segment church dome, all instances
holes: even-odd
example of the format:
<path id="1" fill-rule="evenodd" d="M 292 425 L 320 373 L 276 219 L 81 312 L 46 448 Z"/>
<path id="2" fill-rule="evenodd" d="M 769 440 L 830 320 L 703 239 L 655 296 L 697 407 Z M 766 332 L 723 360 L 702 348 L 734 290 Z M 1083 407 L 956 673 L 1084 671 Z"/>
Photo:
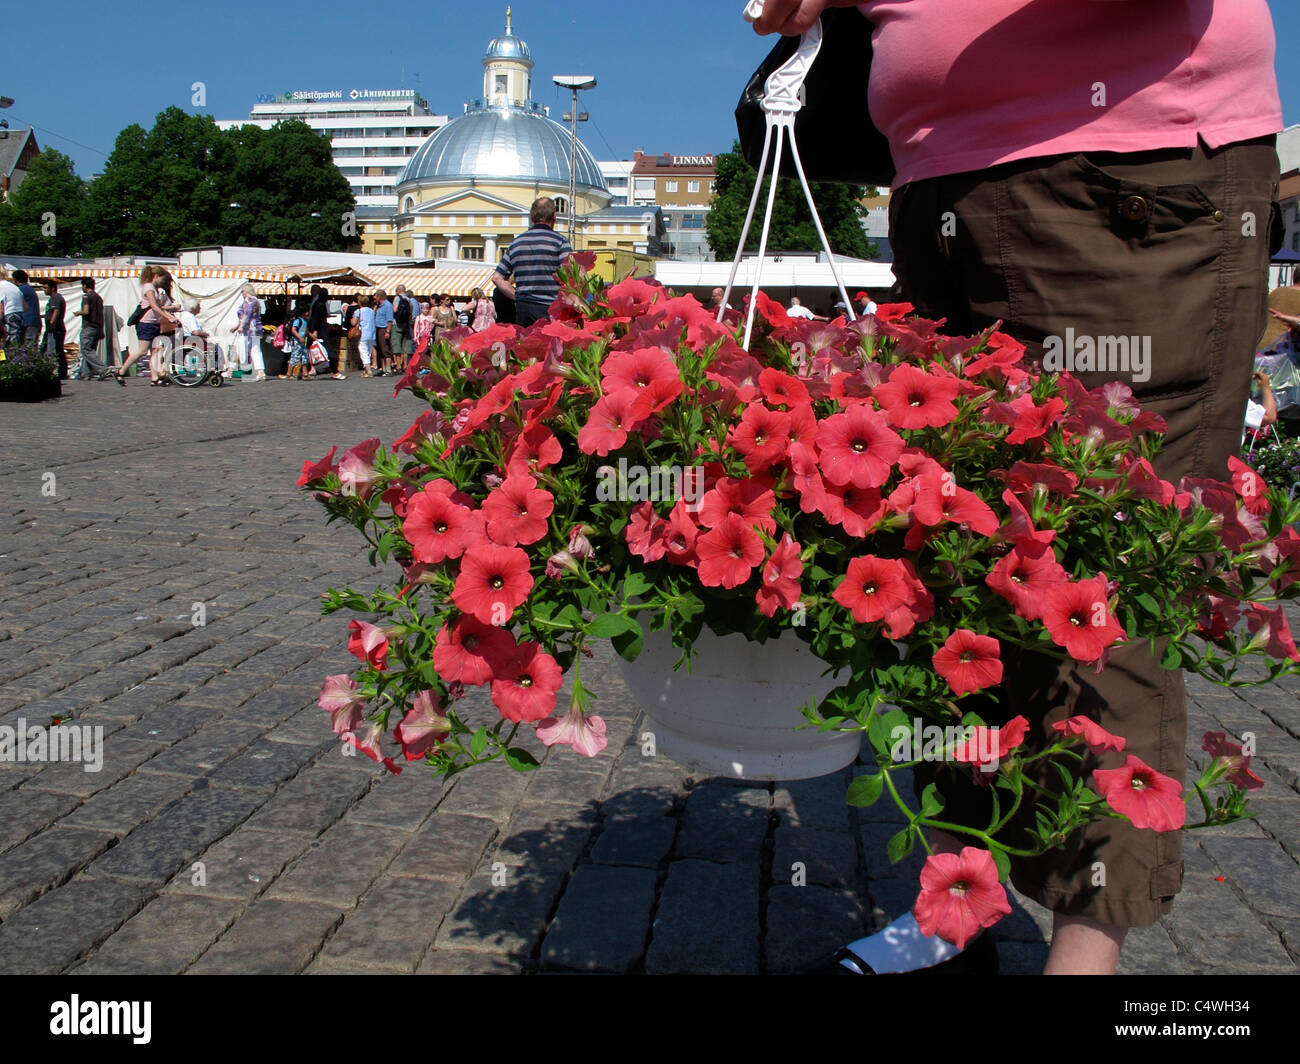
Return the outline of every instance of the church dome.
<path id="1" fill-rule="evenodd" d="M 398 180 L 398 186 L 447 182 L 464 182 L 470 179 L 494 179 L 561 186 L 569 185 L 570 131 L 535 108 L 488 107 L 480 105 L 453 119 L 427 139 L 411 158 Z M 575 185 L 590 189 L 608 191 L 599 168 L 586 146 L 577 142 Z"/>
<path id="2" fill-rule="evenodd" d="M 526 42 L 513 34 L 508 26 L 506 33 L 493 39 L 489 43 L 483 59 L 485 63 L 502 59 L 532 62 L 531 52 Z"/>

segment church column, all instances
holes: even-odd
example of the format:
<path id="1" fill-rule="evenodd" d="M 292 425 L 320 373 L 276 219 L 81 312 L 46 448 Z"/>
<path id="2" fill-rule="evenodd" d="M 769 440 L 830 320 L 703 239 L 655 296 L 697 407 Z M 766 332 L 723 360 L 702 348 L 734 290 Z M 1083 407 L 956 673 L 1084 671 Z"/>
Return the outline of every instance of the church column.
<path id="1" fill-rule="evenodd" d="M 425 233 L 413 233 L 413 257 L 417 259 L 423 259 L 427 257 L 427 247 L 428 235 Z"/>
<path id="2" fill-rule="evenodd" d="M 484 261 L 488 263 L 495 263 L 498 257 L 497 246 L 497 240 L 498 238 L 496 234 L 486 234 L 483 236 L 484 244 Z"/>
<path id="3" fill-rule="evenodd" d="M 456 234 L 447 234 L 447 248 L 446 257 L 455 259 L 459 258 L 459 236 Z"/>

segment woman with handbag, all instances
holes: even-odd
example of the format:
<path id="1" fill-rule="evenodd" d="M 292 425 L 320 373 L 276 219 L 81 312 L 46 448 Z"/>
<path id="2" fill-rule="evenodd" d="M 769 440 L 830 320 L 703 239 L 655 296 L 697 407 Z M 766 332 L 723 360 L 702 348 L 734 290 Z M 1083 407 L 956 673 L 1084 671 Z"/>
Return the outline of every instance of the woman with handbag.
<path id="1" fill-rule="evenodd" d="M 153 281 L 155 307 L 153 309 L 158 330 L 151 343 L 151 360 L 150 365 L 151 387 L 168 383 L 168 372 L 179 326 L 179 312 L 182 308 L 173 295 L 173 279 L 166 269 L 155 269 Z M 148 321 L 147 314 L 142 320 L 142 324 Z"/>
<path id="2" fill-rule="evenodd" d="M 897 176 L 891 183 L 890 241 L 904 298 L 951 335 L 972 335 L 996 321 L 1040 360 L 1049 337 L 1135 335 L 1150 341 L 1149 373 L 1081 372 L 1074 375 L 1089 389 L 1120 382 L 1169 426 L 1155 469 L 1162 478 L 1222 477 L 1239 443 L 1251 360 L 1266 319 L 1267 262 L 1282 238 L 1275 135 L 1281 128 L 1271 17 L 1265 0 L 1208 0 L 1195 4 L 1017 0 L 870 0 L 857 6 L 871 25 L 872 63 L 848 63 L 864 107 L 886 136 Z M 1113 974 L 1128 928 L 1151 926 L 1171 909 L 1183 877 L 1180 836 L 1107 819 L 1082 830 L 1066 849 L 1011 863 L 1014 886 L 1056 914 L 1045 974 Z M 1187 720 L 1183 680 L 1161 668 L 1144 643 L 1118 648 L 1100 674 L 1022 653 L 1006 686 L 1017 711 L 1030 718 L 1032 745 L 1049 743 L 1052 723 L 1081 712 L 1129 740 L 1125 751 L 1181 783 L 1185 780 Z M 898 943 L 918 943 L 910 914 L 837 957 L 843 975 L 935 967 L 961 956 L 954 946 L 911 964 Z M 940 764 L 919 765 L 916 786 L 936 783 L 951 823 L 982 823 L 992 788 L 967 785 Z M 754 27 L 761 33 L 801 34 L 839 0 L 768 0 Z M 982 703 L 977 710 L 993 726 L 1007 721 L 1007 706 Z M 953 836 L 937 832 L 930 845 L 951 854 L 960 848 Z"/>
<path id="3" fill-rule="evenodd" d="M 150 350 L 153 338 L 157 335 L 157 320 L 158 303 L 154 286 L 155 267 L 146 264 L 139 273 L 140 295 L 137 306 L 127 320 L 128 327 L 135 327 L 136 338 L 133 349 L 114 375 L 118 383 L 124 387 L 129 368 L 135 364 Z"/>
<path id="4" fill-rule="evenodd" d="M 494 303 L 485 297 L 481 288 L 474 288 L 471 293 L 470 311 L 472 316 L 471 327 L 474 332 L 481 332 L 496 322 L 496 313 Z"/>

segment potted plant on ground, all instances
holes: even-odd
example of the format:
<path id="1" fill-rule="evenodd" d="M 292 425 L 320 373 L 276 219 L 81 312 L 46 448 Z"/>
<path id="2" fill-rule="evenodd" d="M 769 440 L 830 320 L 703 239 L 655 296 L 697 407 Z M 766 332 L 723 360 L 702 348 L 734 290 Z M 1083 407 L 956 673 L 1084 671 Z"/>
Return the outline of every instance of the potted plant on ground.
<path id="1" fill-rule="evenodd" d="M 1300 548 L 1293 505 L 1235 458 L 1229 481 L 1164 482 L 1151 466 L 1164 424 L 1118 383 L 1091 393 L 1070 377 L 1038 374 L 1018 342 L 994 329 L 970 338 L 949 338 L 899 304 L 851 324 L 793 320 L 760 294 L 762 326 L 749 351 L 693 299 L 633 278 L 606 288 L 579 257 L 567 264 L 549 322 L 453 332 L 411 361 L 394 394 L 409 390 L 426 407 L 389 449 L 373 438 L 305 465 L 299 483 L 367 539 L 372 563 L 392 565 L 392 583 L 371 591 L 329 590 L 324 608 L 365 615 L 348 623 L 357 672 L 327 678 L 320 700 L 341 739 L 398 772 L 401 758 L 451 775 L 498 759 L 527 772 L 537 761 L 514 741 L 520 729 L 594 757 L 606 739 L 580 668 L 593 640 L 612 639 L 641 703 L 688 760 L 712 770 L 774 779 L 819 774 L 851 762 L 865 733 L 878 768 L 854 781 L 848 800 L 866 805 L 888 792 L 910 821 L 889 847 L 895 861 L 946 821 L 934 786 L 911 808 L 892 775 L 934 756 L 994 787 L 994 816 L 988 827 L 960 828 L 973 844 L 957 865 L 933 855 L 918 907 L 923 927 L 959 941 L 996 919 L 1010 852 L 1043 852 L 1095 817 L 1119 815 L 1160 831 L 1186 824 L 1180 785 L 1122 752 L 1124 740 L 1081 716 L 1063 724 L 1051 746 L 1032 748 L 1021 717 L 990 728 L 966 696 L 996 693 L 1006 651 L 1023 650 L 1102 666 L 1124 639 L 1160 646 L 1164 664 L 1232 684 L 1239 660 L 1262 657 L 1272 678 L 1300 663 L 1279 602 L 1294 595 Z M 1211 760 L 1193 788 L 1208 823 L 1241 817 L 1250 752 L 1207 737 Z M 488 687 L 493 720 L 459 709 L 467 687 Z M 916 718 L 941 731 L 933 750 L 901 743 Z M 786 673 L 794 683 L 773 695 L 783 716 L 756 723 L 763 698 Z M 1008 829 L 1022 802 L 1039 814 L 1028 841 Z M 725 695 L 731 720 L 710 734 L 719 694 Z M 1046 789 L 1037 781 L 1050 764 L 1062 785 Z M 572 677 L 571 695 L 556 702 L 565 673 Z M 665 721 L 665 710 L 685 706 L 684 720 Z M 693 703 L 691 664 L 704 676 Z"/>
<path id="2" fill-rule="evenodd" d="M 22 343 L 7 345 L 0 354 L 0 402 L 37 402 L 61 396 L 61 384 L 58 374 L 58 364 L 54 357 L 41 350 L 37 341 L 29 340 Z"/>

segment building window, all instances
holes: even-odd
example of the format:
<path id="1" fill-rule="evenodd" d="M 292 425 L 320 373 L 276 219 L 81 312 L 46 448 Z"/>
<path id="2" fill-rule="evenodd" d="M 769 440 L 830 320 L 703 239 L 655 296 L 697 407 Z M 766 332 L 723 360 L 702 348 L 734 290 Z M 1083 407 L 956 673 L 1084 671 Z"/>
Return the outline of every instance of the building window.
<path id="1" fill-rule="evenodd" d="M 567 199 L 563 197 L 558 197 L 554 200 L 557 214 L 566 214 L 568 209 Z"/>
<path id="2" fill-rule="evenodd" d="M 681 216 L 680 228 L 684 230 L 689 229 L 703 229 L 705 226 L 705 217 L 703 213 L 686 213 Z"/>
<path id="3" fill-rule="evenodd" d="M 495 74 L 495 92 L 499 94 L 506 94 L 508 91 L 508 76 L 504 74 Z"/>
<path id="4" fill-rule="evenodd" d="M 665 214 L 662 216 L 665 228 L 673 229 L 674 216 L 670 214 Z"/>
<path id="5" fill-rule="evenodd" d="M 641 178 L 639 177 L 634 179 L 634 191 L 638 194 L 653 194 L 655 190 L 655 182 L 654 178 Z"/>
<path id="6" fill-rule="evenodd" d="M 408 196 L 405 200 L 404 210 L 407 214 L 413 211 L 415 203 L 413 197 Z"/>
<path id="7" fill-rule="evenodd" d="M 484 246 L 467 246 L 460 249 L 460 255 L 461 259 L 482 261 L 484 258 Z"/>
<path id="8" fill-rule="evenodd" d="M 678 190 L 678 184 L 677 180 L 665 180 L 665 191 L 669 193 L 676 193 Z"/>
<path id="9" fill-rule="evenodd" d="M 698 193 L 700 190 L 700 182 L 697 180 L 688 181 L 688 192 L 693 193 Z"/>

